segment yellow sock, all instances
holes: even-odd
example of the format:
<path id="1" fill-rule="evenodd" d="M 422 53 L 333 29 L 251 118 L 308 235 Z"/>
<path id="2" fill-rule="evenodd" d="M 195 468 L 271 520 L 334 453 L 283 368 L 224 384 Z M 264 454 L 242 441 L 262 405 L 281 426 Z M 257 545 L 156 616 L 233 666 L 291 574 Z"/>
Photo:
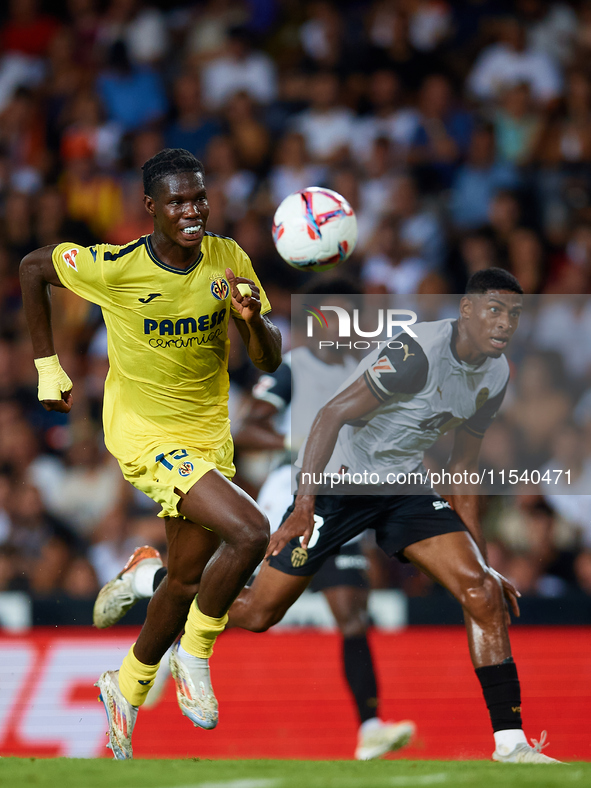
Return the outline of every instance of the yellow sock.
<path id="1" fill-rule="evenodd" d="M 119 687 L 126 700 L 134 706 L 141 706 L 145 701 L 149 691 L 153 685 L 160 663 L 156 665 L 148 665 L 144 664 L 138 660 L 134 653 L 135 642 L 125 657 L 121 666 L 119 673 Z"/>
<path id="2" fill-rule="evenodd" d="M 224 630 L 228 620 L 227 614 L 220 618 L 216 618 L 205 615 L 199 610 L 196 599 L 191 605 L 185 626 L 185 632 L 181 640 L 181 645 L 186 652 L 196 657 L 203 658 L 211 657 L 217 636 Z"/>

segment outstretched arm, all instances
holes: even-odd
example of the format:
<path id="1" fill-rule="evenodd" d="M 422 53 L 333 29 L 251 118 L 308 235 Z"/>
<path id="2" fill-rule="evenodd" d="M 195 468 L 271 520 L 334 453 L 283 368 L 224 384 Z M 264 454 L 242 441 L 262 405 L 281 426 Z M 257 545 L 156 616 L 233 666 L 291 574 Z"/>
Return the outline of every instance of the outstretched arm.
<path id="1" fill-rule="evenodd" d="M 234 320 L 252 362 L 259 369 L 265 372 L 274 372 L 281 362 L 281 335 L 279 331 L 267 317 L 261 314 L 260 292 L 258 286 L 251 280 L 244 277 L 236 277 L 231 269 L 226 269 L 226 274 L 231 290 L 233 305 L 240 315 L 241 319 Z M 240 292 L 238 285 L 242 285 L 244 294 Z"/>
<path id="2" fill-rule="evenodd" d="M 311 474 L 305 478 L 314 479 L 314 474 L 322 474 L 333 452 L 341 426 L 350 421 L 354 421 L 370 413 L 381 404 L 369 388 L 362 376 L 327 403 L 319 412 L 310 430 L 301 470 L 301 479 L 306 474 Z M 294 511 L 278 530 L 271 537 L 266 556 L 277 555 L 292 538 L 302 536 L 302 547 L 307 548 L 314 526 L 314 509 L 317 485 L 309 484 L 300 488 L 300 493 L 296 495 Z"/>
<path id="3" fill-rule="evenodd" d="M 46 410 L 69 412 L 72 404 L 71 382 L 59 364 L 54 348 L 51 319 L 50 285 L 62 287 L 52 262 L 52 253 L 55 246 L 47 246 L 29 253 L 21 262 L 19 273 L 25 315 L 33 346 L 35 362 L 39 372 L 40 383 L 39 388 L 39 397 Z"/>

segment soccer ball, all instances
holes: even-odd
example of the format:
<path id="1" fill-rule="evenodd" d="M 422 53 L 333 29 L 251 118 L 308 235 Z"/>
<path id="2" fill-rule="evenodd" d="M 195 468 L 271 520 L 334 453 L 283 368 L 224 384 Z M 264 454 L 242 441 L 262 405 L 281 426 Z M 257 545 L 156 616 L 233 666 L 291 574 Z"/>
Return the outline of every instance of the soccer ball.
<path id="1" fill-rule="evenodd" d="M 331 269 L 348 258 L 353 251 L 357 240 L 357 222 L 355 214 L 348 202 L 338 193 L 329 189 L 311 187 L 292 194 L 285 198 L 278 207 L 274 216 L 272 234 L 277 251 L 286 262 L 295 268 L 308 271 L 323 271 Z"/>

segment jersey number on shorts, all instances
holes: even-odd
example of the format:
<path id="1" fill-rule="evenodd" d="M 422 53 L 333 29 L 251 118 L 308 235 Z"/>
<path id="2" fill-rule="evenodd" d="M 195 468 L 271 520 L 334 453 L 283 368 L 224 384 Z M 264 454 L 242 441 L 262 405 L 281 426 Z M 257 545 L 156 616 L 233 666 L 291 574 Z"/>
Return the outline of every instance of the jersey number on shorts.
<path id="1" fill-rule="evenodd" d="M 172 470 L 174 466 L 167 460 L 165 458 L 166 455 L 162 453 L 161 455 L 156 456 L 155 461 L 162 464 L 167 470 Z M 174 460 L 180 460 L 188 456 L 188 451 L 184 449 L 182 450 L 174 450 L 168 453 L 172 455 Z"/>
<path id="2" fill-rule="evenodd" d="M 314 530 L 308 544 L 308 550 L 314 547 L 317 543 L 320 535 L 319 530 L 324 524 L 324 518 L 320 516 L 315 514 L 314 517 Z M 300 537 L 300 541 L 301 543 L 304 537 Z"/>

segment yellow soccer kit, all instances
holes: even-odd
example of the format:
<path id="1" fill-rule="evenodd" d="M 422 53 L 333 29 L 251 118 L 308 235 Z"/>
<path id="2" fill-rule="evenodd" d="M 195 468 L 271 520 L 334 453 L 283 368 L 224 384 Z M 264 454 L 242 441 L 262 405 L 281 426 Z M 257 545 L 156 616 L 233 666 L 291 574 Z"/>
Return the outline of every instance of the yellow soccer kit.
<path id="1" fill-rule="evenodd" d="M 225 269 L 230 267 L 236 276 L 252 279 L 260 288 L 263 315 L 272 308 L 245 252 L 231 239 L 205 233 L 198 258 L 185 271 L 168 266 L 155 255 L 149 235 L 123 246 L 102 244 L 87 248 L 70 243 L 59 244 L 53 252 L 53 263 L 62 285 L 102 308 L 108 336 L 109 373 L 106 380 L 103 413 L 106 446 L 120 464 L 126 478 L 164 506 L 160 516 L 178 516 L 176 488 L 186 492 L 204 473 L 215 467 L 230 478 L 234 472 L 227 403 L 229 388 L 227 365 L 229 349 L 228 328 L 230 313 L 239 318 L 232 305 Z"/>

